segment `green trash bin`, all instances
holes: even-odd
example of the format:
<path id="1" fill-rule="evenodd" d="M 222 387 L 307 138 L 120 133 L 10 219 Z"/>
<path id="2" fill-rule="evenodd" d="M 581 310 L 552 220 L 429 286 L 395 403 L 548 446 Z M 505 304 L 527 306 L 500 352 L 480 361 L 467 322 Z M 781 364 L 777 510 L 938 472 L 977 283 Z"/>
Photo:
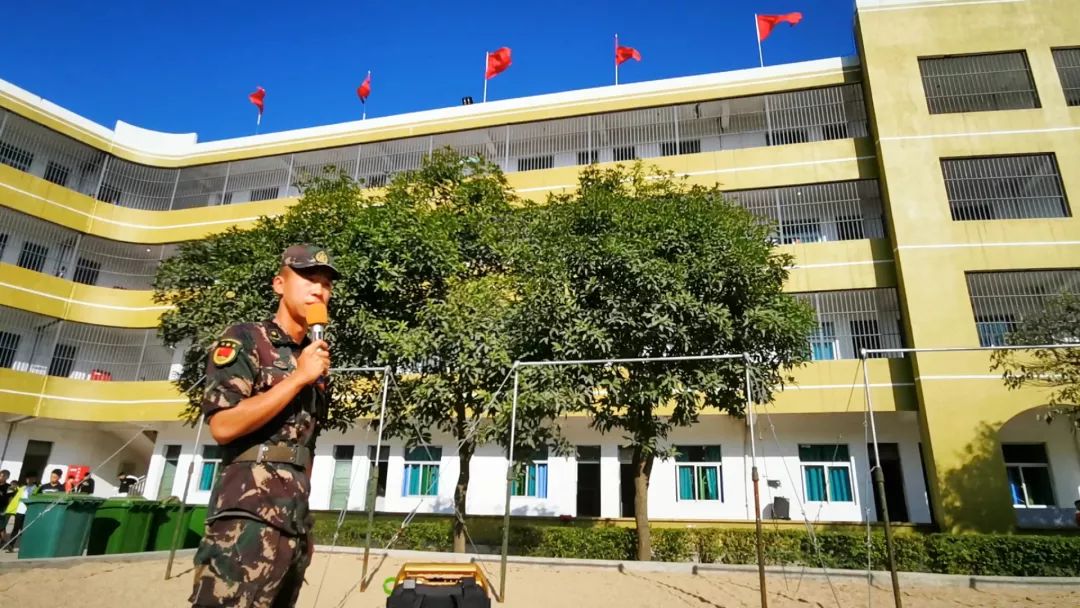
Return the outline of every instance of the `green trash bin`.
<path id="1" fill-rule="evenodd" d="M 112 554 L 142 552 L 146 547 L 157 502 L 138 498 L 110 498 L 101 503 L 93 519 L 87 551 L 88 555 Z"/>
<path id="2" fill-rule="evenodd" d="M 191 516 L 188 528 L 190 532 L 196 536 L 195 547 L 199 542 L 205 534 L 205 525 L 208 509 L 207 505 L 190 505 L 187 507 L 191 512 Z"/>
<path id="3" fill-rule="evenodd" d="M 25 500 L 26 507 L 25 522 L 19 545 L 19 559 L 45 558 L 82 555 L 86 550 L 96 509 L 105 499 L 76 494 L 48 493 L 31 496 Z"/>
<path id="4" fill-rule="evenodd" d="M 174 535 L 179 527 L 180 536 L 177 540 L 177 549 L 193 548 L 197 546 L 202 536 L 201 532 L 197 533 L 191 529 L 192 507 L 186 506 L 182 516 L 180 514 L 180 504 L 176 502 L 164 502 L 154 507 L 153 521 L 147 547 L 148 551 L 169 551 L 172 547 Z"/>

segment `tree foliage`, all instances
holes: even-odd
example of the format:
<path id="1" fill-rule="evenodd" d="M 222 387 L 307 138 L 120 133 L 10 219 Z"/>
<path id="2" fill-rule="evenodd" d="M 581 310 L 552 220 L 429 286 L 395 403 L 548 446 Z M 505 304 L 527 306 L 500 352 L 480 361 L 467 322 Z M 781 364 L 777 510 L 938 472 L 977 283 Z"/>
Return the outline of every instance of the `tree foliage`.
<path id="1" fill-rule="evenodd" d="M 1020 324 L 1005 337 L 1008 345 L 1031 345 L 1076 344 L 1078 348 L 1058 349 L 1038 348 L 1031 350 L 1009 350 L 995 351 L 992 358 L 993 369 L 1002 371 L 1006 386 L 1013 389 L 1029 386 L 1049 389 L 1047 405 L 1051 407 L 1048 421 L 1058 416 L 1067 418 L 1075 429 L 1080 429 L 1080 296 L 1062 292 L 1050 299 L 1042 310 L 1026 315 Z"/>
<path id="2" fill-rule="evenodd" d="M 554 197 L 546 207 L 534 213 L 523 263 L 528 265 L 524 302 L 533 332 L 531 344 L 534 357 L 556 359 L 621 359 L 751 353 L 758 400 L 769 400 L 771 390 L 785 382 L 784 371 L 807 358 L 807 336 L 814 324 L 810 309 L 782 291 L 790 258 L 775 251 L 769 230 L 744 209 L 725 200 L 718 189 L 687 185 L 669 175 L 648 176 L 640 164 L 628 169 L 584 169 L 576 194 Z M 574 386 L 572 408 L 588 412 L 593 426 L 602 432 L 621 431 L 634 451 L 640 559 L 648 559 L 647 486 L 654 458 L 672 455 L 665 441 L 672 429 L 693 425 L 706 409 L 738 415 L 745 413 L 744 360 L 696 360 L 562 368 L 563 383 Z"/>

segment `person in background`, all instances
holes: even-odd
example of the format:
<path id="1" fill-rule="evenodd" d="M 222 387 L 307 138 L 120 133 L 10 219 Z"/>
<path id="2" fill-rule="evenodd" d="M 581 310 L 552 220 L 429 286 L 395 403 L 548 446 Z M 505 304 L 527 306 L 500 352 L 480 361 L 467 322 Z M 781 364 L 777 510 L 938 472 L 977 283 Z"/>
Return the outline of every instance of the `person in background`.
<path id="1" fill-rule="evenodd" d="M 88 470 L 83 478 L 76 486 L 74 492 L 82 494 L 93 494 L 95 490 L 95 482 Z"/>
<path id="2" fill-rule="evenodd" d="M 9 481 L 10 475 L 10 471 L 6 470 L 0 470 L 0 546 L 2 546 L 6 540 L 7 534 L 7 524 L 14 514 L 14 509 L 9 513 L 8 508 L 12 498 L 18 493 L 18 487 L 17 483 Z"/>
<path id="3" fill-rule="evenodd" d="M 10 537 L 4 544 L 4 549 L 9 553 L 13 552 L 20 541 L 20 534 L 24 524 L 27 507 L 25 500 L 37 492 L 37 477 L 34 475 L 27 475 L 23 487 L 16 493 L 8 507 L 9 512 L 14 511 L 14 522 Z"/>
<path id="4" fill-rule="evenodd" d="M 37 493 L 63 493 L 65 490 L 64 485 L 60 480 L 63 474 L 62 470 L 58 468 L 51 470 L 50 477 L 50 481 L 39 488 Z"/>
<path id="5" fill-rule="evenodd" d="M 133 486 L 138 482 L 138 478 L 133 475 L 125 473 L 118 474 L 118 493 L 123 494 L 128 494 L 132 486 Z"/>

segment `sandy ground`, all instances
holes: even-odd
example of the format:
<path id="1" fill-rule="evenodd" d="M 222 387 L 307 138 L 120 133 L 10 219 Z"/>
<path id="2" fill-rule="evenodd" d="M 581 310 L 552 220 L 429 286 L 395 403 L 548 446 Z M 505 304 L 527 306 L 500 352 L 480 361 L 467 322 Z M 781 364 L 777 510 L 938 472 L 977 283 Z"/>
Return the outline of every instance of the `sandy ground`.
<path id="1" fill-rule="evenodd" d="M 619 572 L 615 569 L 511 564 L 507 581 L 507 605 L 517 608 L 586 607 L 664 607 L 727 608 L 760 606 L 756 574 L 710 572 L 697 575 L 686 574 Z M 120 563 L 99 561 L 39 566 L 29 570 L 0 571 L 0 604 L 19 608 L 54 608 L 65 606 L 95 608 L 146 606 L 153 601 L 153 608 L 185 607 L 192 580 L 190 558 L 185 556 L 175 569 L 173 580 L 164 580 L 165 560 Z M 382 580 L 396 573 L 403 559 L 373 555 L 374 583 L 362 594 L 358 589 L 362 559 L 356 554 L 316 554 L 298 605 L 304 608 L 315 608 L 317 587 L 329 563 L 317 608 L 385 607 Z M 905 607 L 1059 607 L 1080 605 L 1080 593 L 1030 588 L 983 591 L 953 587 L 916 587 L 909 585 L 903 589 Z M 864 581 L 834 580 L 831 589 L 827 582 L 800 578 L 795 574 L 769 576 L 769 606 L 774 607 L 866 607 L 868 587 Z M 892 594 L 888 589 L 872 589 L 872 606 L 892 607 Z M 488 572 L 498 576 L 498 563 L 485 565 Z"/>

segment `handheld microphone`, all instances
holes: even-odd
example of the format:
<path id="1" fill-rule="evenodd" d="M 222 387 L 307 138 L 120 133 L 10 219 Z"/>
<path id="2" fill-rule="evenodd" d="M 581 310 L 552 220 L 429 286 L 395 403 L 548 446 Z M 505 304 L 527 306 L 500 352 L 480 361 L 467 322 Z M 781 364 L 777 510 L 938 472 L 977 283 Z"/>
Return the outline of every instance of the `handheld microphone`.
<path id="1" fill-rule="evenodd" d="M 306 318 L 309 329 L 309 334 L 312 341 L 325 340 L 325 335 L 326 327 L 328 323 L 328 313 L 326 305 L 320 301 L 307 305 Z"/>

